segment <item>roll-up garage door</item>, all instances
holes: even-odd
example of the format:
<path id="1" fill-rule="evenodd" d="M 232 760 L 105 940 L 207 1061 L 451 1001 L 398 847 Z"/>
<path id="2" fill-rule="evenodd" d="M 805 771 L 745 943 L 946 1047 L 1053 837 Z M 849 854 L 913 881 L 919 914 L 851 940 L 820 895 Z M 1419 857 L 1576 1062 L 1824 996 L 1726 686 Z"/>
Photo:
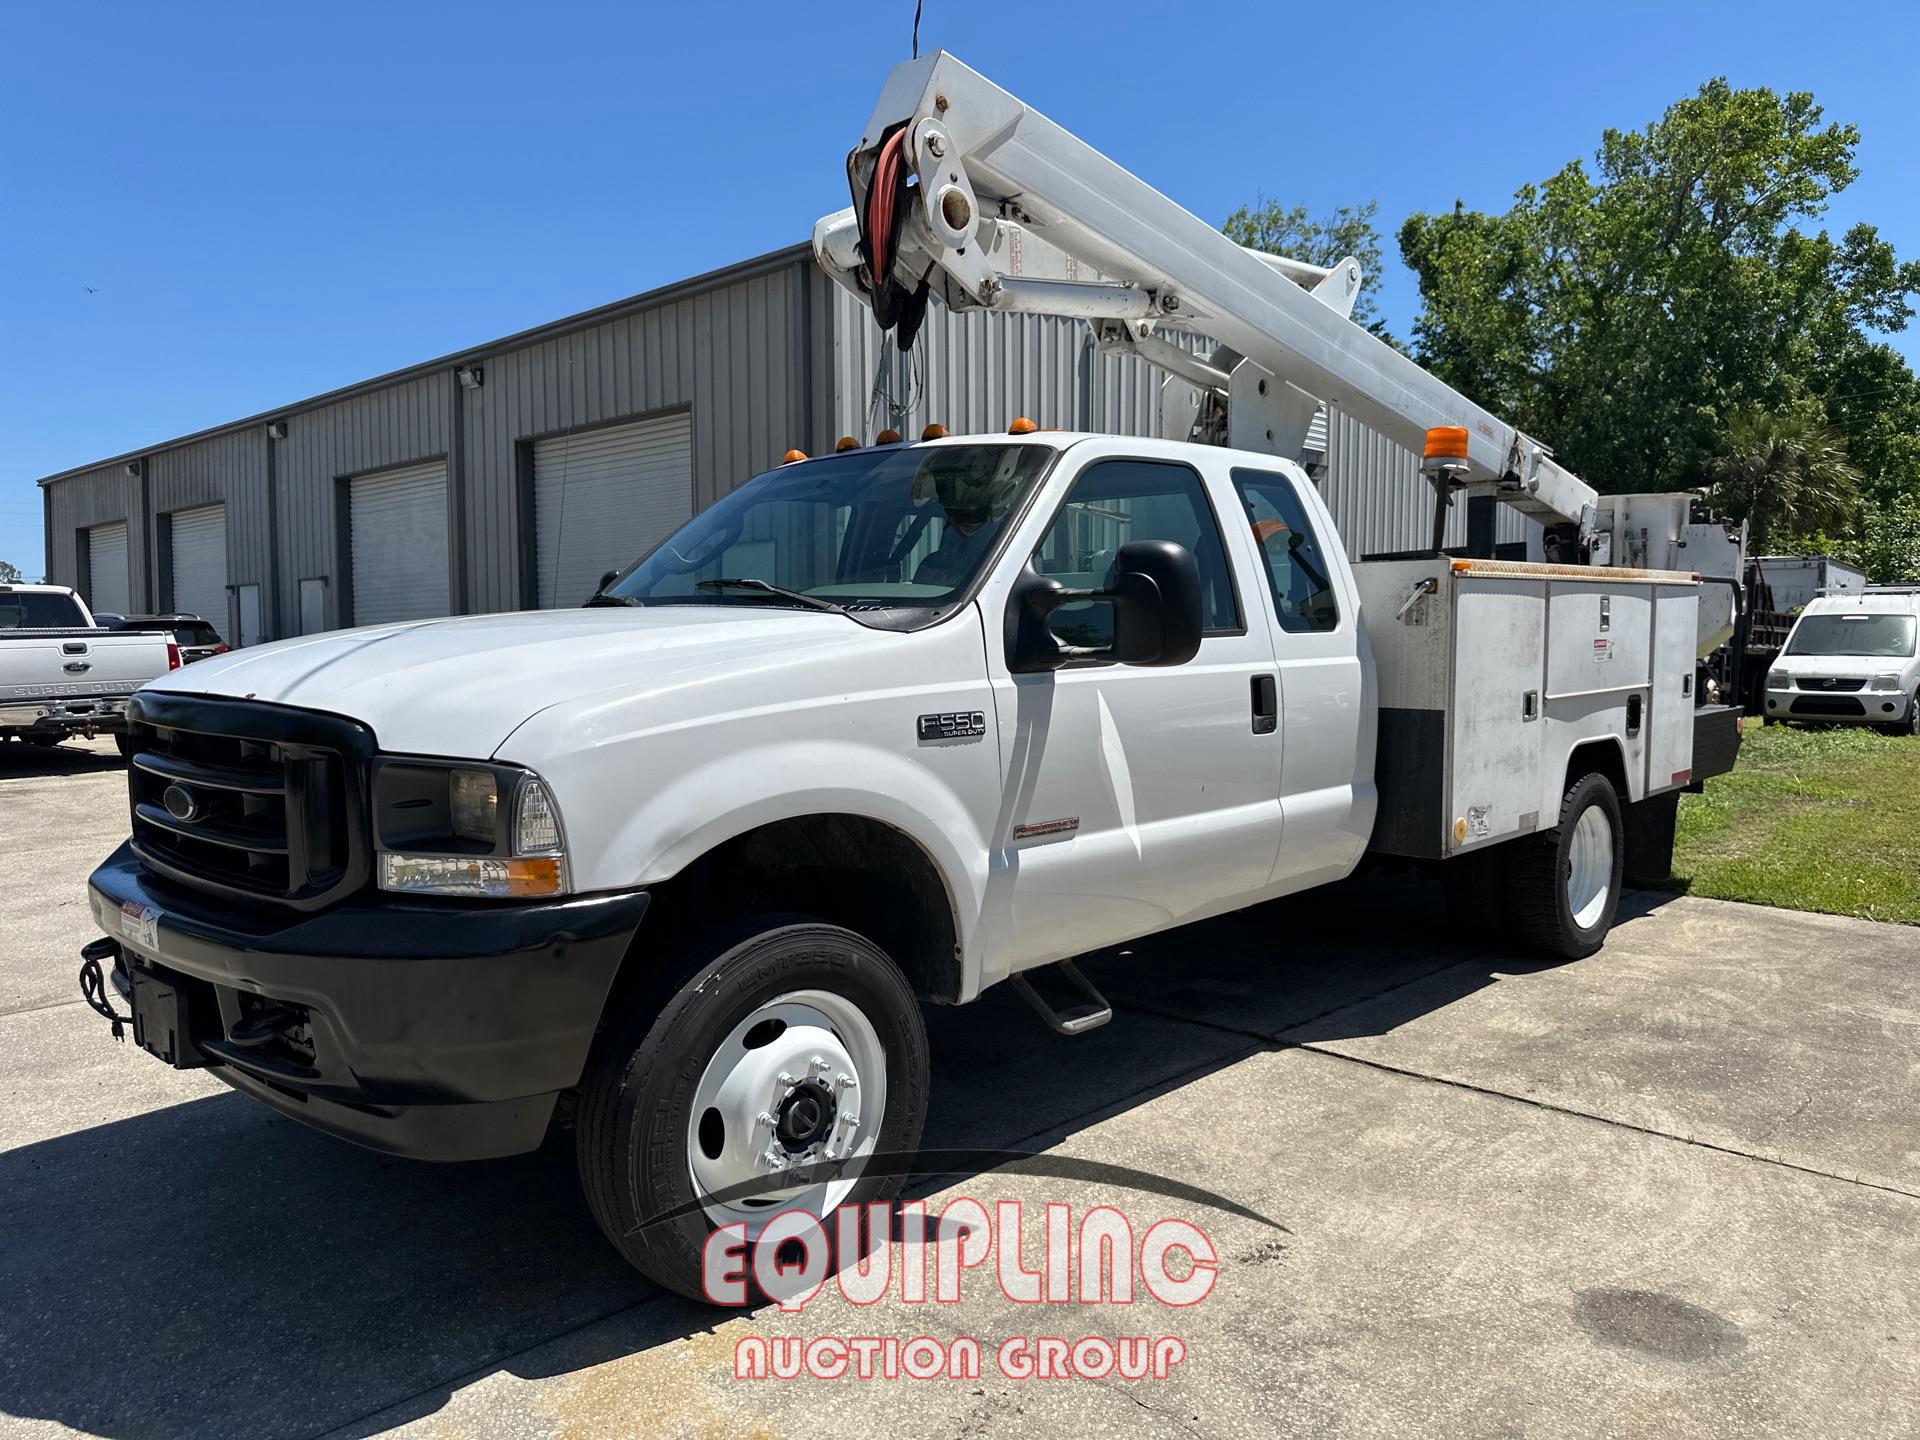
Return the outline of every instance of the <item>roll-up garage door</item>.
<path id="1" fill-rule="evenodd" d="M 210 622 L 224 634 L 229 627 L 227 592 L 227 554 L 224 504 L 173 512 L 171 520 L 172 611 L 195 615 Z"/>
<path id="2" fill-rule="evenodd" d="M 351 623 L 358 626 L 447 615 L 449 609 L 447 488 L 445 463 L 439 461 L 352 479 L 349 488 L 351 547 Z"/>
<path id="3" fill-rule="evenodd" d="M 534 460 L 537 602 L 541 607 L 577 606 L 593 595 L 605 571 L 625 568 L 691 517 L 693 511 L 692 454 L 689 416 L 683 413 L 651 420 L 572 433 L 535 442 Z"/>
<path id="4" fill-rule="evenodd" d="M 130 585 L 127 524 L 123 521 L 93 527 L 87 532 L 89 581 L 88 605 L 92 611 L 125 614 L 130 608 Z"/>

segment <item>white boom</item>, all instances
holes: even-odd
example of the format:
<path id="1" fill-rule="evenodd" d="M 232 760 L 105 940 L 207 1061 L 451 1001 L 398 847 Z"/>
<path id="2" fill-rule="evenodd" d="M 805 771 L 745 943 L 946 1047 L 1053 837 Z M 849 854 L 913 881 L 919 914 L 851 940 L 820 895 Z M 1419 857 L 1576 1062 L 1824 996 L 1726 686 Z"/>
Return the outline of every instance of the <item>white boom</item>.
<path id="1" fill-rule="evenodd" d="M 1084 317 L 1104 350 L 1137 354 L 1192 387 L 1189 412 L 1225 414 L 1225 443 L 1293 458 L 1319 405 L 1326 403 L 1420 454 L 1429 427 L 1454 424 L 1468 431 L 1466 466 L 1451 477 L 1454 489 L 1495 496 L 1548 523 L 1576 523 L 1583 553 L 1603 564 L 1608 556 L 1592 488 L 1552 460 L 1546 447 L 1464 396 L 1348 318 L 1362 275 L 1352 258 L 1326 269 L 1246 249 L 944 51 L 894 68 L 847 167 L 856 206 L 818 221 L 813 243 L 821 266 L 893 328 L 923 286 L 949 306 Z M 1162 330 L 1209 336 L 1223 348 L 1207 358 L 1163 338 Z M 876 238 L 886 252 L 881 275 L 871 265 Z M 872 210 L 886 234 L 869 235 Z M 888 188 L 874 206 L 875 183 Z"/>

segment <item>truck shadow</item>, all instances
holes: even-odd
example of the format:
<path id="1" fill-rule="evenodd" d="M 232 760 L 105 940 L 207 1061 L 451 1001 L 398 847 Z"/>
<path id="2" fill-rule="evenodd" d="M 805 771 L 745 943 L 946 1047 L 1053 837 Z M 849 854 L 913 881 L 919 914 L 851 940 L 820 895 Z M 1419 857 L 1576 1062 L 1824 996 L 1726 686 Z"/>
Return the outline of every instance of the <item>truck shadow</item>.
<path id="1" fill-rule="evenodd" d="M 567 1374 L 712 1328 L 715 1313 L 664 1294 L 629 1272 L 599 1235 L 579 1194 L 566 1135 L 518 1160 L 445 1167 L 389 1159 L 331 1140 L 226 1092 L 0 1153 L 0 1295 L 0 1413 L 128 1440 L 176 1436 L 312 1437 L 340 1430 L 359 1436 L 437 1412 L 455 1390 L 492 1371 L 530 1378 Z M 1260 1045 L 1386 1031 L 1528 965 L 1469 942 L 1439 938 L 1438 906 L 1420 885 L 1374 879 L 1169 933 L 1088 959 L 1086 970 L 1117 1002 L 1112 1024 L 1074 1040 L 1053 1035 L 1004 987 L 972 1006 L 930 1013 L 936 1071 L 926 1148 L 1035 1150 L 1226 1066 Z M 1667 897 L 1635 896 L 1641 910 Z"/>
<path id="2" fill-rule="evenodd" d="M 126 766 L 109 738 L 90 741 L 70 740 L 58 746 L 45 747 L 20 741 L 0 740 L 0 779 L 57 777 L 121 770 Z"/>

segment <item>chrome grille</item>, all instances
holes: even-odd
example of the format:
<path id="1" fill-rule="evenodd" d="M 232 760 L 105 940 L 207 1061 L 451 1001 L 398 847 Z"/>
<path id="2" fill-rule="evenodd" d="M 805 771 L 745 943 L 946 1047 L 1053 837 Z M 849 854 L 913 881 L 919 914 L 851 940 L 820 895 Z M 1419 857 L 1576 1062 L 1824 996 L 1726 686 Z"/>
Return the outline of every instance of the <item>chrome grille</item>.
<path id="1" fill-rule="evenodd" d="M 362 727 L 331 716 L 246 701 L 141 693 L 128 711 L 133 750 L 128 767 L 134 851 L 146 867 L 178 883 L 231 895 L 313 909 L 361 886 L 368 878 L 365 791 L 372 736 Z"/>

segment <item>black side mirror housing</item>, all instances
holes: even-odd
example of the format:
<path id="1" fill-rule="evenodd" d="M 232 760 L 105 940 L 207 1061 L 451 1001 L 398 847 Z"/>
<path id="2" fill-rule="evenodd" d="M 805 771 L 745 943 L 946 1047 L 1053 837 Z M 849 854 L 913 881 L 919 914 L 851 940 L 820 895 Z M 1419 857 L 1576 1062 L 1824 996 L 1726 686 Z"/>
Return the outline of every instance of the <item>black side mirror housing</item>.
<path id="1" fill-rule="evenodd" d="M 600 577 L 596 593 L 605 593 L 610 585 L 616 580 L 619 574 L 618 570 L 610 569 Z"/>
<path id="2" fill-rule="evenodd" d="M 1012 673 L 1043 673 L 1076 663 L 1121 664 L 1158 667 L 1184 665 L 1198 653 L 1204 625 L 1202 593 L 1195 557 L 1184 547 L 1169 541 L 1137 541 L 1124 544 L 1117 553 L 1109 586 L 1101 590 L 1072 590 L 1027 566 L 1010 595 L 1005 624 L 1008 665 Z M 1065 605 L 1085 602 L 1111 604 L 1114 609 L 1114 641 L 1104 648 L 1063 645 L 1050 629 L 1052 613 Z"/>

